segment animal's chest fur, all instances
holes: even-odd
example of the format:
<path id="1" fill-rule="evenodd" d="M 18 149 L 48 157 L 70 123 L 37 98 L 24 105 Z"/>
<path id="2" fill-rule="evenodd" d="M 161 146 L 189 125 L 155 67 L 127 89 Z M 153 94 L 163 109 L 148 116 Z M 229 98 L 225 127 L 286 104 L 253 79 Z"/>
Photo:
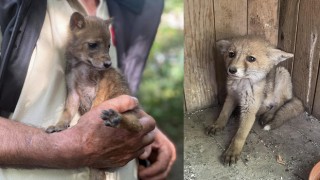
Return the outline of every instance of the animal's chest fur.
<path id="1" fill-rule="evenodd" d="M 84 66 L 79 66 L 72 69 L 70 73 L 72 73 L 72 80 L 74 83 L 74 87 L 79 97 L 80 102 L 79 103 L 79 111 L 81 115 L 90 110 L 91 109 L 92 103 L 96 96 L 98 83 L 100 81 L 101 77 L 100 72 L 95 69 L 91 68 L 86 65 L 82 65 Z"/>
<path id="2" fill-rule="evenodd" d="M 79 86 L 78 91 L 78 92 L 80 99 L 80 103 L 79 110 L 80 114 L 84 114 L 86 112 L 90 110 L 93 101 L 96 96 L 96 86 L 89 86 L 85 87 Z"/>
<path id="3" fill-rule="evenodd" d="M 260 109 L 265 112 L 265 109 L 270 107 L 270 104 L 273 104 L 273 93 L 269 92 L 268 92 L 270 96 L 267 96 L 266 93 L 265 88 L 267 88 L 265 81 L 258 82 L 254 83 L 248 79 L 238 79 L 234 80 L 229 80 L 228 83 L 228 90 L 235 98 L 239 105 L 244 107 L 253 106 L 259 106 L 259 110 Z"/>
<path id="4" fill-rule="evenodd" d="M 251 101 L 254 95 L 254 87 L 252 83 L 247 79 L 238 79 L 234 80 L 228 80 L 228 90 L 236 99 L 240 104 L 245 103 L 245 101 Z"/>
<path id="5" fill-rule="evenodd" d="M 258 114 L 262 114 L 276 106 L 284 99 L 290 99 L 292 95 L 289 93 L 291 89 L 286 85 L 289 84 L 290 79 L 282 73 L 280 68 L 273 76 L 268 76 L 264 79 L 258 82 L 254 83 L 248 79 L 228 79 L 227 85 L 228 93 L 231 93 L 236 100 L 240 106 L 259 106 Z M 284 96 L 283 94 L 288 94 L 288 96 Z M 274 80 L 277 79 L 277 81 Z"/>

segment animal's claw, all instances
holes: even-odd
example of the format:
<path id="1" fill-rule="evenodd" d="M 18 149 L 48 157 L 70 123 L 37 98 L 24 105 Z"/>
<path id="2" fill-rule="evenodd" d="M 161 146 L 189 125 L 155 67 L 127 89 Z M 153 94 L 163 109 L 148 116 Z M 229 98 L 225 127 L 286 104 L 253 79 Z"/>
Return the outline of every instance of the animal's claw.
<path id="1" fill-rule="evenodd" d="M 217 125 L 218 124 L 214 124 L 212 125 L 207 127 L 206 130 L 207 135 L 213 134 L 214 135 L 219 132 L 223 130 L 225 128 Z"/>
<path id="2" fill-rule="evenodd" d="M 103 110 L 101 116 L 99 117 L 104 120 L 104 124 L 107 126 L 112 127 L 118 127 L 118 126 L 120 123 L 122 119 L 121 115 L 115 111 L 111 109 L 107 110 Z"/>
<path id="3" fill-rule="evenodd" d="M 62 124 L 58 124 L 54 126 L 50 126 L 46 129 L 46 133 L 50 133 L 59 132 L 66 129 L 70 126 L 69 123 L 64 123 Z"/>

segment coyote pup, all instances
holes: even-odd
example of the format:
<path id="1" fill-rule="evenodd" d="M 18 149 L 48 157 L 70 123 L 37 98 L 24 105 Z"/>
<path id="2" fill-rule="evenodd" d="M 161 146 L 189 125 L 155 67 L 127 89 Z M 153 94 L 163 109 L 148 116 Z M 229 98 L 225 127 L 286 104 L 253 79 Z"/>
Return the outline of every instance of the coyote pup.
<path id="1" fill-rule="evenodd" d="M 289 58 L 293 57 L 293 54 L 276 49 L 264 40 L 253 36 L 245 36 L 227 40 L 221 40 L 217 42 L 217 46 L 224 58 L 228 75 L 227 80 L 227 96 L 221 112 L 218 118 L 207 130 L 207 134 L 219 132 L 225 127 L 230 116 L 236 106 L 240 106 L 240 125 L 227 150 L 223 155 L 223 162 L 230 165 L 236 163 L 238 159 L 248 135 L 256 118 L 260 116 L 260 123 L 264 126 L 263 130 L 269 130 L 278 127 L 288 120 L 298 115 L 304 111 L 302 103 L 299 99 L 293 96 L 291 78 L 289 72 L 283 67 L 277 67 L 277 64 Z"/>
<path id="2" fill-rule="evenodd" d="M 116 69 L 112 68 L 109 54 L 110 42 L 110 34 L 108 30 L 111 20 L 103 20 L 96 17 L 85 17 L 76 12 L 71 15 L 69 29 L 69 33 L 66 50 L 66 57 L 67 61 L 66 68 L 67 98 L 64 111 L 58 123 L 54 126 L 51 126 L 45 131 L 49 133 L 57 132 L 68 128 L 72 119 L 78 110 L 81 116 L 92 108 L 105 100 L 113 98 L 123 94 L 131 94 L 125 79 Z M 103 119 L 106 126 L 126 128 L 124 129 L 135 132 L 141 131 L 142 127 L 138 120 L 138 116 L 135 110 L 120 114 L 113 110 L 109 109 L 102 112 L 101 117 Z"/>

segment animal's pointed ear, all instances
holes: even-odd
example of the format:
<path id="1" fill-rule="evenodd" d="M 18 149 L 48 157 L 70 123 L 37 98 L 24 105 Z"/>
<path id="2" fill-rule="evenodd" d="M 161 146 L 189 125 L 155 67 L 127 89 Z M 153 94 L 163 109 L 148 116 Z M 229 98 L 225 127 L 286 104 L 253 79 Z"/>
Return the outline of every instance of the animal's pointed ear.
<path id="1" fill-rule="evenodd" d="M 104 20 L 104 21 L 107 26 L 108 28 L 110 24 L 111 26 L 112 22 L 113 24 L 114 18 L 110 18 L 106 20 Z"/>
<path id="2" fill-rule="evenodd" d="M 225 54 L 223 53 L 227 52 L 231 45 L 231 42 L 227 40 L 220 40 L 216 42 L 216 46 L 218 50 L 219 50 L 221 54 Z"/>
<path id="3" fill-rule="evenodd" d="M 276 66 L 278 64 L 281 62 L 293 57 L 294 55 L 292 53 L 288 53 L 278 49 L 270 49 L 268 53 L 268 57 L 274 61 Z"/>
<path id="4" fill-rule="evenodd" d="M 80 29 L 84 28 L 85 26 L 85 20 L 84 16 L 77 12 L 75 12 L 71 15 L 70 22 L 70 26 L 71 30 Z"/>

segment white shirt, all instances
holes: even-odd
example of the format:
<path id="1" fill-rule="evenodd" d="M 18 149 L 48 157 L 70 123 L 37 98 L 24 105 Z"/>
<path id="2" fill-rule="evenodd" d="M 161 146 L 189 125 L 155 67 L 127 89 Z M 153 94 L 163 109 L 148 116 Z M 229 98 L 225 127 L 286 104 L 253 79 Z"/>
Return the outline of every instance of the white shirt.
<path id="1" fill-rule="evenodd" d="M 10 119 L 34 126 L 45 128 L 56 123 L 62 113 L 66 97 L 66 86 L 64 70 L 65 70 L 65 47 L 67 36 L 67 30 L 69 27 L 69 20 L 72 13 L 78 10 L 71 8 L 77 6 L 70 6 L 69 2 L 74 3 L 78 3 L 74 0 L 48 0 L 46 13 L 44 23 L 38 40 L 30 61 L 27 74 L 22 91 L 15 110 Z M 66 170 L 62 169 L 23 169 L 5 168 L 0 170 L 0 179 L 3 180 L 51 180 L 85 180 L 89 179 L 90 172 L 89 168 L 70 169 Z M 114 179 L 118 180 L 123 179 L 137 179 L 137 169 L 136 162 L 133 160 L 124 167 L 119 169 L 114 172 L 106 172 L 106 179 Z M 101 1 L 97 9 L 97 16 L 104 19 L 108 18 L 108 11 L 106 1 Z M 113 47 L 110 54 L 114 65 L 116 57 L 115 48 Z M 71 124 L 76 124 L 77 116 Z"/>

